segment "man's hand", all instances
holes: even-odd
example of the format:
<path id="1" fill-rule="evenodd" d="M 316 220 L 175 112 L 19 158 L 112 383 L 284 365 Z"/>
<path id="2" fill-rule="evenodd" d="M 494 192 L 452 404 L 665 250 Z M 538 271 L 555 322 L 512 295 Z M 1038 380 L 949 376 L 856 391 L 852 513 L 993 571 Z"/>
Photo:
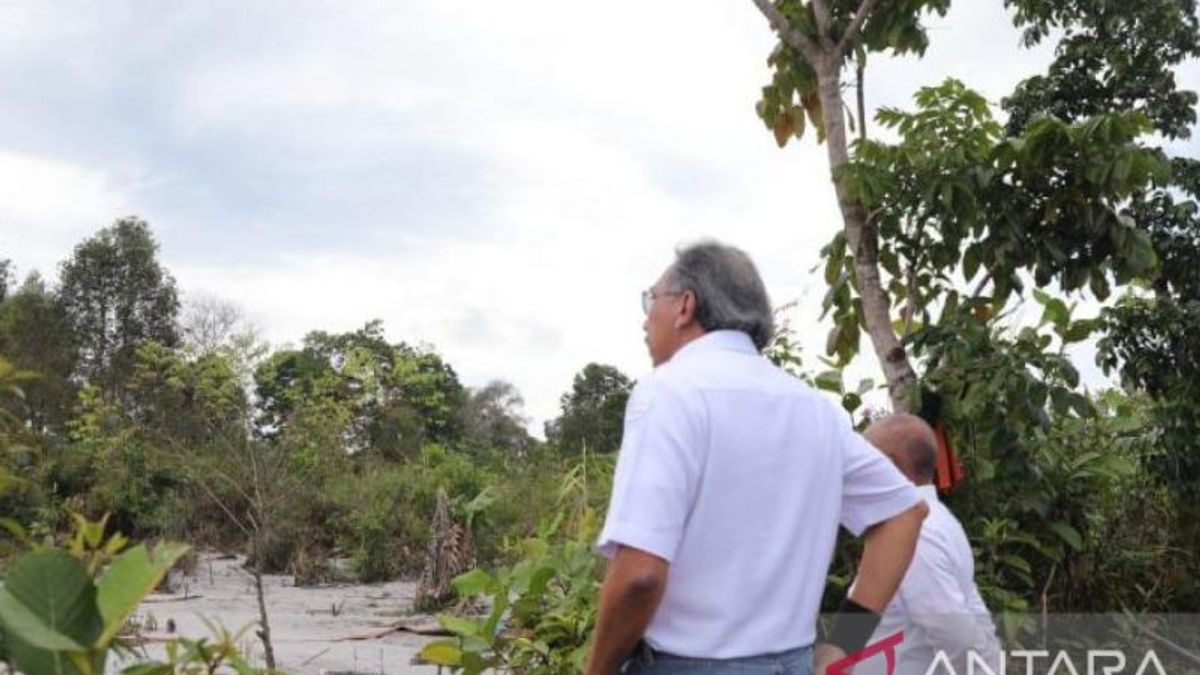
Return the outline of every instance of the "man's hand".
<path id="1" fill-rule="evenodd" d="M 623 663 L 632 653 L 657 609 L 666 586 L 669 564 L 665 559 L 621 545 L 608 567 L 600 595 L 599 610 L 592 649 L 585 672 L 589 675 L 615 675 Z"/>
<path id="2" fill-rule="evenodd" d="M 827 643 L 819 643 L 815 646 L 814 653 L 814 675 L 826 675 L 830 665 L 846 657 L 845 652 L 840 648 L 834 645 Z"/>

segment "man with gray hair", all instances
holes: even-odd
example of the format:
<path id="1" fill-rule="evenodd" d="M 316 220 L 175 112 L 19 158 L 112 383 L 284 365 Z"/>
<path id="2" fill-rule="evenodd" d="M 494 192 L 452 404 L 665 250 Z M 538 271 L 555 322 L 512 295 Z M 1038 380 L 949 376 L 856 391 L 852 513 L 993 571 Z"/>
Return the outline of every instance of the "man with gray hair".
<path id="1" fill-rule="evenodd" d="M 896 594 L 886 608 L 872 642 L 903 631 L 903 641 L 897 646 L 895 675 L 921 675 L 931 671 L 965 673 L 1002 672 L 1001 652 L 992 620 L 975 584 L 973 553 L 962 526 L 948 508 L 939 501 L 934 481 L 936 477 L 937 442 L 933 429 L 919 417 L 908 414 L 894 414 L 878 420 L 868 427 L 864 435 L 914 483 L 931 510 L 921 530 L 913 560 Z M 881 659 L 873 659 L 855 667 L 854 675 L 882 675 L 886 672 Z"/>
<path id="2" fill-rule="evenodd" d="M 844 410 L 760 356 L 772 337 L 772 311 L 763 282 L 749 257 L 738 249 L 710 241 L 678 249 L 674 262 L 642 297 L 645 338 L 655 371 L 638 382 L 630 397 L 610 505 L 597 547 L 610 561 L 601 592 L 599 613 L 587 674 L 610 675 L 621 669 L 633 673 L 720 673 L 753 669 L 791 675 L 812 673 L 816 620 L 840 522 L 856 535 L 866 534 L 858 586 L 844 602 L 840 621 L 820 649 L 818 662 L 860 650 L 906 571 L 926 508 L 911 483 L 854 431 Z"/>

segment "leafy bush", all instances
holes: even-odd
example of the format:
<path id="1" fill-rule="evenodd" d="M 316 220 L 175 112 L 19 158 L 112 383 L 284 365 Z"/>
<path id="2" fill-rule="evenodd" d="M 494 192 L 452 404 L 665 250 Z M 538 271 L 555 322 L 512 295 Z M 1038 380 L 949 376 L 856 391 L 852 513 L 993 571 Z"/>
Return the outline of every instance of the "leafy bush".
<path id="1" fill-rule="evenodd" d="M 159 584 L 173 564 L 189 550 L 185 545 L 163 544 L 151 549 L 142 544 L 125 550 L 127 540 L 120 534 L 104 539 L 106 520 L 91 523 L 76 516 L 77 530 L 66 548 L 39 546 L 18 558 L 7 571 L 4 587 L 0 589 L 0 660 L 16 670 L 31 673 L 57 673 L 87 675 L 103 673 L 109 653 L 115 648 L 119 632 L 142 598 Z M 11 521 L 6 524 L 17 537 L 25 538 L 24 532 Z"/>
<path id="2" fill-rule="evenodd" d="M 607 501 L 612 461 L 603 461 L 591 467 L 599 485 L 589 482 L 589 466 L 586 460 L 561 478 L 558 514 L 517 546 L 518 562 L 490 573 L 480 569 L 472 570 L 453 581 L 460 597 L 481 599 L 490 609 L 482 619 L 439 614 L 440 624 L 456 637 L 429 643 L 420 654 L 423 659 L 471 675 L 491 669 L 527 675 L 554 675 L 581 672 L 586 661 L 598 607 L 598 592 L 604 564 L 592 548 L 601 523 L 601 512 L 592 501 Z"/>

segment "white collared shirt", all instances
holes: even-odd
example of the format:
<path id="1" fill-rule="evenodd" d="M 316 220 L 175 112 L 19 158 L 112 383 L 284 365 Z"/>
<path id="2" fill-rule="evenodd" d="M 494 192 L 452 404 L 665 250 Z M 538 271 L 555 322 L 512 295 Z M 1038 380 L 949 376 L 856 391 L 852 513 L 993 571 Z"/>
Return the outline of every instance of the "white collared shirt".
<path id="1" fill-rule="evenodd" d="M 607 519 L 597 545 L 601 553 L 611 558 L 620 544 L 647 552 L 671 562 L 664 597 L 644 636 L 652 648 L 679 655 L 710 658 L 732 658 L 778 652 L 811 644 L 815 637 L 815 623 L 840 523 L 856 534 L 919 503 L 916 490 L 885 457 L 853 430 L 848 415 L 836 404 L 762 358 L 744 332 L 715 331 L 689 343 L 634 388 L 627 407 L 624 432 Z"/>
<path id="2" fill-rule="evenodd" d="M 929 484 L 917 488 L 931 509 L 923 523 L 913 560 L 898 590 L 871 639 L 874 643 L 903 630 L 903 640 L 896 649 L 897 661 L 895 675 L 924 675 L 941 651 L 955 673 L 968 673 L 968 657 L 971 651 L 996 673 L 999 665 L 1000 648 L 994 625 L 974 581 L 974 560 L 968 539 L 956 516 L 938 499 L 936 488 Z M 855 666 L 854 675 L 882 675 L 886 672 L 884 660 L 877 656 Z M 985 673 L 977 661 L 972 672 Z M 944 664 L 936 667 L 936 672 L 949 672 Z"/>

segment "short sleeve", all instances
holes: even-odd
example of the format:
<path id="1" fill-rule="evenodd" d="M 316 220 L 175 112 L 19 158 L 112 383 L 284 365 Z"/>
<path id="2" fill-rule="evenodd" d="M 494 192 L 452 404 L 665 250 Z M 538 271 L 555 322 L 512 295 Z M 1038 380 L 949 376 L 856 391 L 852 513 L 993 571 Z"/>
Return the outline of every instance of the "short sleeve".
<path id="1" fill-rule="evenodd" d="M 860 536 L 869 527 L 889 519 L 916 505 L 921 499 L 915 487 L 894 465 L 890 460 L 861 436 L 847 423 L 840 434 L 843 454 L 842 495 L 840 521 L 854 536 Z"/>
<path id="2" fill-rule="evenodd" d="M 615 555 L 618 545 L 634 548 L 671 561 L 675 554 L 694 500 L 699 476 L 698 448 L 693 427 L 695 421 L 686 408 L 682 399 L 651 379 L 636 386 L 627 404 L 622 442 L 615 473 L 611 499 L 604 527 L 597 542 L 598 551 L 607 558 Z"/>

